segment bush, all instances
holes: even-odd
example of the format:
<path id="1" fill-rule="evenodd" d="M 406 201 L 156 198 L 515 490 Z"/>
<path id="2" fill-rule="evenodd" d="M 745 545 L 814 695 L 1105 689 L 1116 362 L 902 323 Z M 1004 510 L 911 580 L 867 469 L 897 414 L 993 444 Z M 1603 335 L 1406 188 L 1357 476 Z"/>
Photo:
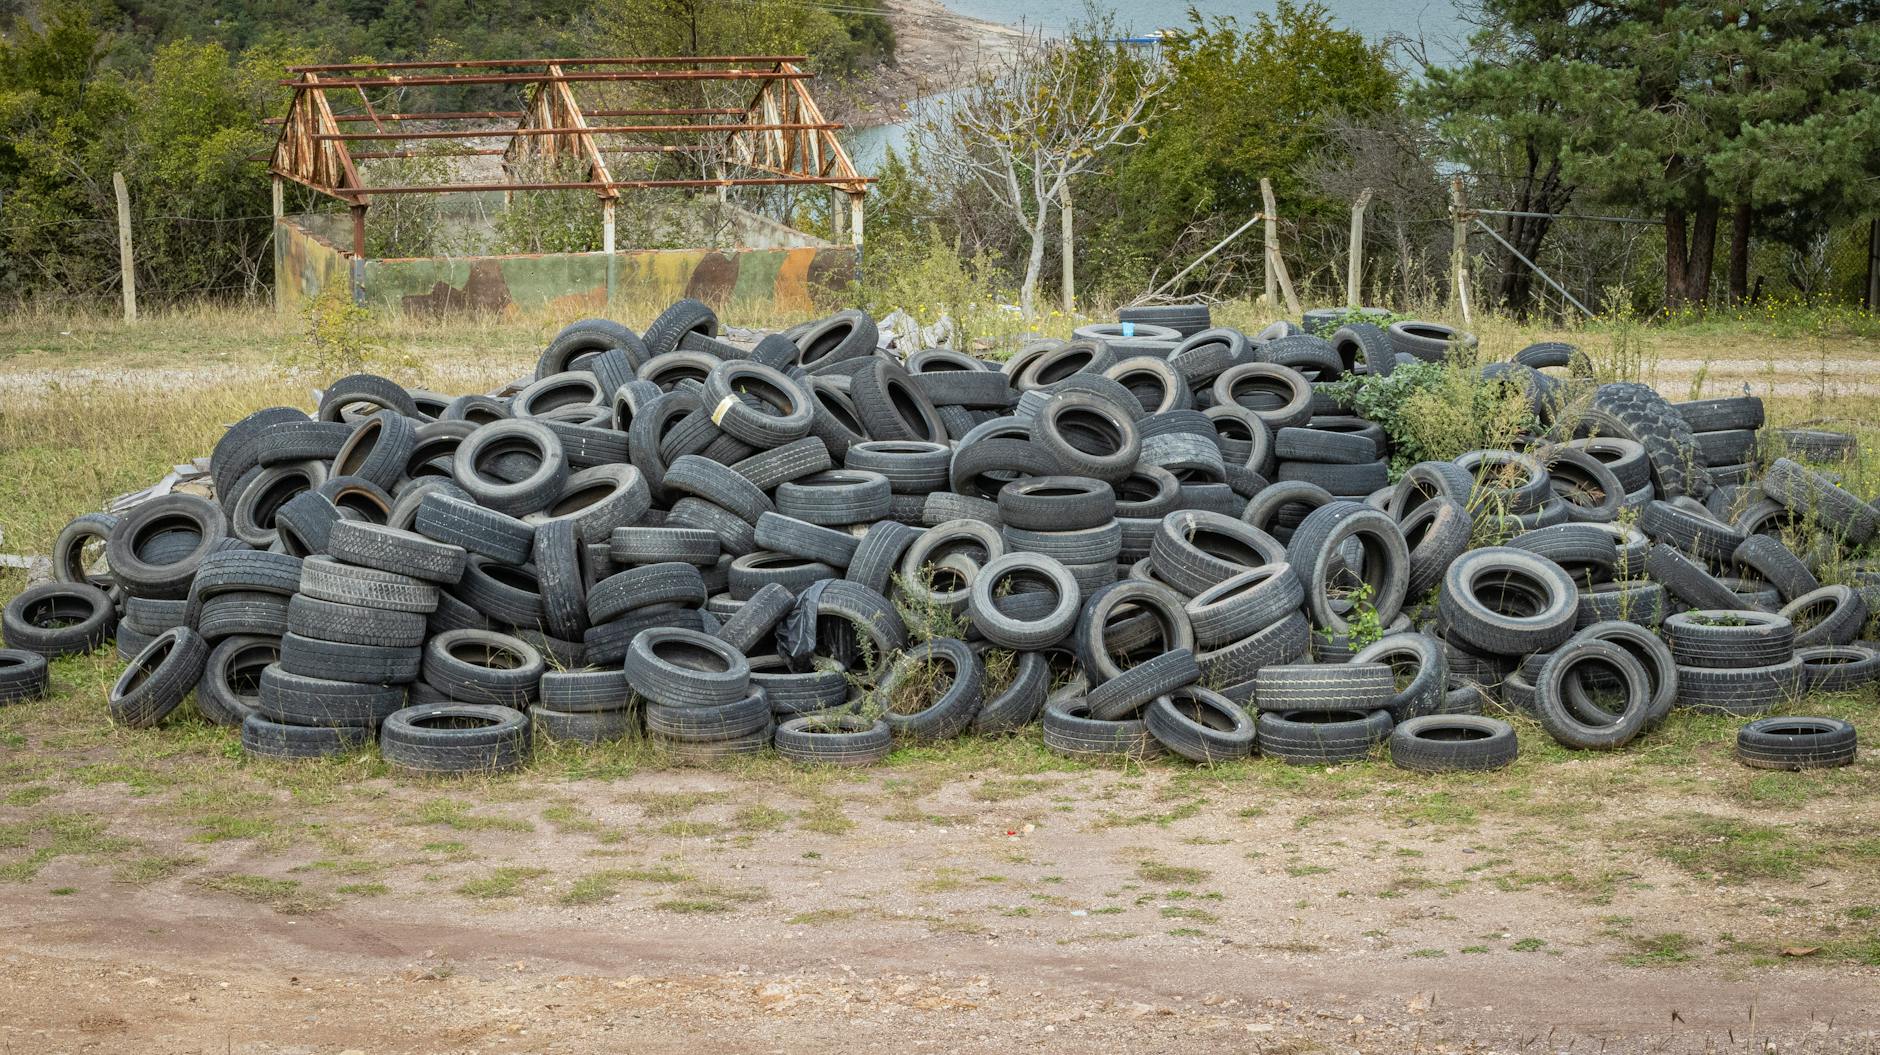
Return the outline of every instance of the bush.
<path id="1" fill-rule="evenodd" d="M 1329 392 L 1360 415 L 1380 425 L 1391 440 L 1393 475 L 1421 460 L 1449 460 L 1475 449 L 1519 449 L 1518 436 L 1540 428 L 1522 384 L 1504 379 L 1485 378 L 1474 365 L 1417 362 L 1400 364 L 1388 375 L 1354 375 L 1327 386 Z"/>

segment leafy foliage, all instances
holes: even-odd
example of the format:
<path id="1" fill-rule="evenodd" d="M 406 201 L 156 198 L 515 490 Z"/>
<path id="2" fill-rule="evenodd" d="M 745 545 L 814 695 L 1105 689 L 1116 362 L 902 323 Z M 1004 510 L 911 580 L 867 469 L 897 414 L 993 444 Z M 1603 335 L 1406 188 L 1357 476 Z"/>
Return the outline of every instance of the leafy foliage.
<path id="1" fill-rule="evenodd" d="M 1326 386 L 1328 393 L 1363 417 L 1380 425 L 1391 440 L 1393 472 L 1425 460 L 1448 461 L 1472 449 L 1517 449 L 1517 437 L 1539 427 L 1525 391 L 1517 382 L 1485 377 L 1471 366 L 1417 362 L 1400 364 L 1388 375 L 1352 375 Z"/>

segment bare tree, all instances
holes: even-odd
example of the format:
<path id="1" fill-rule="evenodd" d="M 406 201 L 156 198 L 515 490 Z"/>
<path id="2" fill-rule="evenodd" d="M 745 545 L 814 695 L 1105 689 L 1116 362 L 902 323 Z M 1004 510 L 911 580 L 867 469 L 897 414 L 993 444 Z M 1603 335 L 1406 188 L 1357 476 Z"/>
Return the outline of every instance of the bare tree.
<path id="1" fill-rule="evenodd" d="M 1028 321 L 1035 317 L 1036 295 L 1045 259 L 1051 212 L 1068 193 L 1072 180 L 1092 167 L 1106 150 L 1132 145 L 1151 101 L 1165 87 L 1162 70 L 1094 37 L 1074 35 L 1065 41 L 1029 36 L 968 87 L 928 103 L 913 129 L 918 148 L 929 162 L 981 187 L 1030 240 L 1019 305 Z"/>

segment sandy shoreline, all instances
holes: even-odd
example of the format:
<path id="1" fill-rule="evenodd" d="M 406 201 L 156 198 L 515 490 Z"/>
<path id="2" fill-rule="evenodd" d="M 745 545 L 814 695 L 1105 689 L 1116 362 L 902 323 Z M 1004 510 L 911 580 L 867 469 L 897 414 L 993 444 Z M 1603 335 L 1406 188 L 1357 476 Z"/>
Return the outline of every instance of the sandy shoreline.
<path id="1" fill-rule="evenodd" d="M 829 91 L 831 118 L 859 128 L 893 123 L 904 118 L 907 104 L 912 100 L 967 84 L 982 70 L 1010 52 L 1024 37 L 1019 27 L 959 15 L 937 0 L 887 0 L 887 13 L 896 33 L 896 63 Z"/>

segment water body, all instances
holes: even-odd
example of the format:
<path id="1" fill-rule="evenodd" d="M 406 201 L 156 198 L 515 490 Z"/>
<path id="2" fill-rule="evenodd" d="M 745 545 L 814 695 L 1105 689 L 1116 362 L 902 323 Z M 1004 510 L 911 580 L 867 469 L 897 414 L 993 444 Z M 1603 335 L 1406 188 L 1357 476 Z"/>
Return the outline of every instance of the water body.
<path id="1" fill-rule="evenodd" d="M 1433 61 L 1442 61 L 1462 53 L 1471 27 L 1462 20 L 1455 0 L 1331 0 L 1326 4 L 1334 20 L 1373 41 L 1402 36 L 1422 43 Z M 1205 18 L 1228 16 L 1248 24 L 1257 12 L 1273 13 L 1271 1 L 1233 2 L 1226 0 L 1199 0 L 1191 5 L 1154 0 L 1116 0 L 1106 6 L 1115 12 L 1121 30 L 1142 36 L 1159 30 L 1187 28 L 1190 5 Z M 1022 4 L 989 0 L 945 0 L 950 10 L 969 18 L 1025 27 L 1049 35 L 1062 33 L 1086 17 L 1085 0 L 1030 0 Z M 904 150 L 908 133 L 901 125 L 885 125 L 844 132 L 844 141 L 857 168 L 865 174 L 874 172 L 889 149 Z"/>

